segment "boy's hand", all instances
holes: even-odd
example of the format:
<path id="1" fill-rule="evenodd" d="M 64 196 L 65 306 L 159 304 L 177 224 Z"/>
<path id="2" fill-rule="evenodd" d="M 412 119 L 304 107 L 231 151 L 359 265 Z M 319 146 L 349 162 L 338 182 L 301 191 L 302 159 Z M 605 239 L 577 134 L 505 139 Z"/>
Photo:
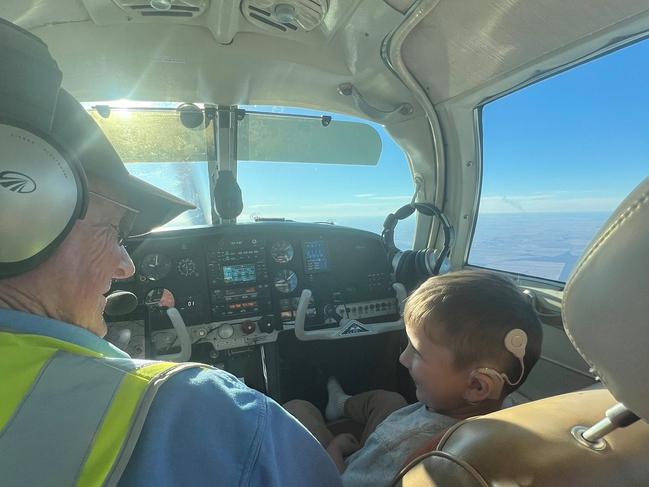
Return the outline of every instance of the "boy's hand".
<path id="1" fill-rule="evenodd" d="M 356 438 L 352 434 L 348 433 L 345 433 L 335 436 L 331 442 L 334 443 L 344 457 L 346 457 L 350 455 L 359 449 L 360 449 L 360 444 Z"/>
<path id="2" fill-rule="evenodd" d="M 326 449 L 336 465 L 340 473 L 344 472 L 346 465 L 343 459 L 359 449 L 360 445 L 354 436 L 348 433 L 344 433 L 334 437 L 329 444 Z"/>

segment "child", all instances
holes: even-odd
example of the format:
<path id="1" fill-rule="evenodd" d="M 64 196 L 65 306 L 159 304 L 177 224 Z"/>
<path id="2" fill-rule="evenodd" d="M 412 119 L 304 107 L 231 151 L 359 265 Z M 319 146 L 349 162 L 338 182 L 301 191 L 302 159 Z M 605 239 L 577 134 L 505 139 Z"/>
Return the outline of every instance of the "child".
<path id="1" fill-rule="evenodd" d="M 435 436 L 459 420 L 496 411 L 501 407 L 503 398 L 518 388 L 528 375 L 540 355 L 542 338 L 541 324 L 527 297 L 507 278 L 486 271 L 466 270 L 433 277 L 424 282 L 407 300 L 403 314 L 409 343 L 399 360 L 409 371 L 415 383 L 418 402 L 409 406 L 394 393 L 379 391 L 351 397 L 346 396 L 338 384 L 330 380 L 327 416 L 330 420 L 343 413 L 357 420 L 368 420 L 361 445 L 348 433 L 335 437 L 328 431 L 318 410 L 304 401 L 292 401 L 286 406 L 322 443 L 341 470 L 344 486 L 366 485 L 374 487 L 388 485 L 410 457 Z"/>

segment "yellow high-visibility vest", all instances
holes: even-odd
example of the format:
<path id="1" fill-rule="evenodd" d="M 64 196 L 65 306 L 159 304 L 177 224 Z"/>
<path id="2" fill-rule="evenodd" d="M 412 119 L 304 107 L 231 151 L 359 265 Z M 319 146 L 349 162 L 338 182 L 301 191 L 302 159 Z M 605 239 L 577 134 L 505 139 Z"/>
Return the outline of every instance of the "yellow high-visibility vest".
<path id="1" fill-rule="evenodd" d="M 22 486 L 93 487 L 116 485 L 130 458 L 155 395 L 159 388 L 169 377 L 187 368 L 207 366 L 191 363 L 181 364 L 107 357 L 93 350 L 58 339 L 37 335 L 0 331 L 0 485 L 5 487 Z"/>

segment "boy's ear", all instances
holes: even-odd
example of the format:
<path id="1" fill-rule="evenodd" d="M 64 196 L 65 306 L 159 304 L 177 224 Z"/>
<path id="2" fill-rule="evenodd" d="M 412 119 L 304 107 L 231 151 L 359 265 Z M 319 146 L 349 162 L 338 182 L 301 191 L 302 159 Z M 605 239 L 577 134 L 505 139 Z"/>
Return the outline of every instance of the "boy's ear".
<path id="1" fill-rule="evenodd" d="M 469 376 L 469 382 L 464 394 L 464 398 L 469 402 L 473 403 L 477 403 L 487 399 L 500 399 L 504 384 L 504 380 L 500 373 L 491 368 L 479 368 L 472 371 Z"/>

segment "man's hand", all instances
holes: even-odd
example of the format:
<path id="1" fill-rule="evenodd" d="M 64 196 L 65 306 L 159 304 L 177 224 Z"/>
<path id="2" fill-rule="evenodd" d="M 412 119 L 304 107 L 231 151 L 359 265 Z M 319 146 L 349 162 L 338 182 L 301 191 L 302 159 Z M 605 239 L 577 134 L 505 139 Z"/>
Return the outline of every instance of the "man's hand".
<path id="1" fill-rule="evenodd" d="M 356 438 L 350 433 L 344 433 L 334 437 L 326 448 L 329 454 L 338 468 L 340 473 L 344 472 L 345 468 L 344 458 L 350 455 L 359 449 L 360 449 L 360 444 Z"/>

